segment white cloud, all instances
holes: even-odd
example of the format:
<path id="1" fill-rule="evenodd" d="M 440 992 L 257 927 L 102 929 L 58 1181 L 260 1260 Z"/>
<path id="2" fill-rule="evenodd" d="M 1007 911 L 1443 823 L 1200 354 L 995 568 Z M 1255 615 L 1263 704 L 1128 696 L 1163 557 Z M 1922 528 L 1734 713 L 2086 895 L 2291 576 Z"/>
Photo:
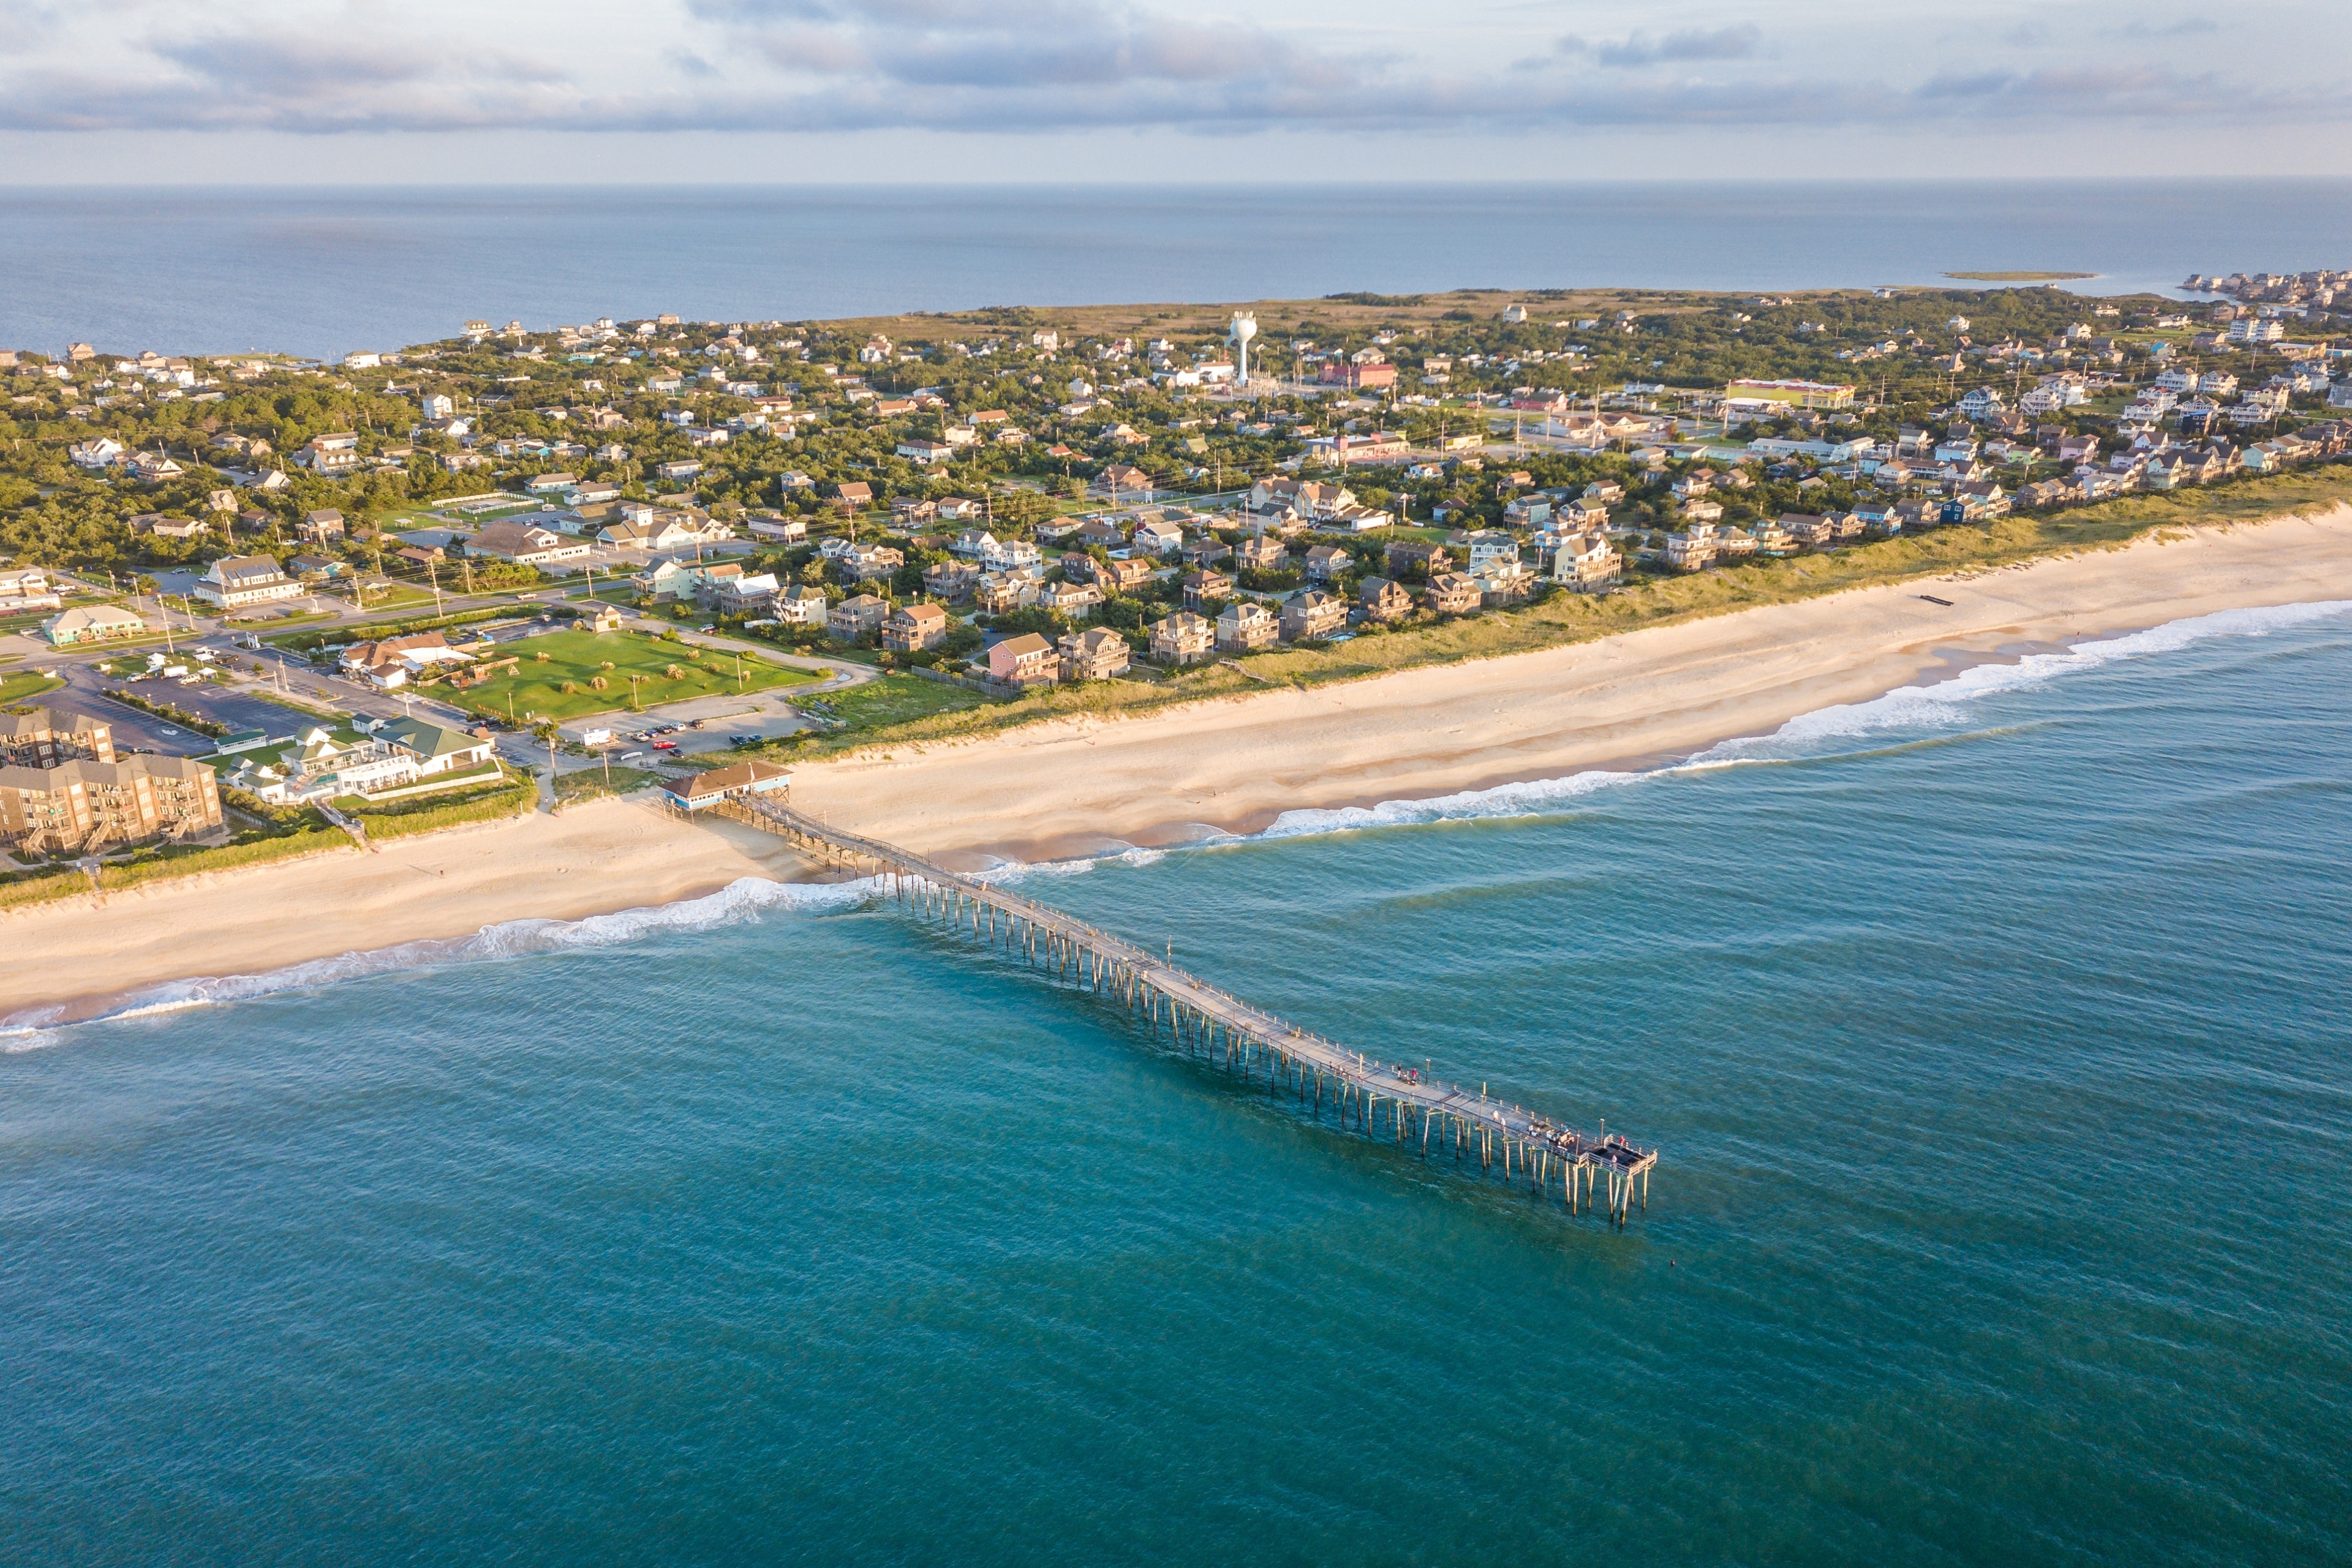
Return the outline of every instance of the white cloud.
<path id="1" fill-rule="evenodd" d="M 1590 1 L 1448 16 L 1403 0 L 1270 0 L 1242 15 L 1116 0 L 535 0 L 488 9 L 447 0 L 216 0 L 199 12 L 157 0 L 0 0 L 0 133 L 134 138 L 197 132 L 299 137 L 527 134 L 581 141 L 730 133 L 982 136 L 1063 142 L 1110 130 L 1246 140 L 1289 136 L 1517 138 L 1670 132 L 1748 150 L 1760 131 L 1859 129 L 1911 139 L 2050 136 L 2054 150 L 2147 146 L 2238 127 L 2340 125 L 2347 102 L 2326 39 L 2352 45 L 2352 20 L 2332 10 L 2288 15 L 2303 46 L 2284 59 L 2193 16 L 2146 18 L 2112 0 L 2090 0 L 2058 17 L 2007 2 L 1948 0 L 1913 16 L 1833 0 L 1801 16 L 1751 0 L 1656 16 Z M 2037 69 L 2016 69 L 2019 46 L 2031 45 Z"/>

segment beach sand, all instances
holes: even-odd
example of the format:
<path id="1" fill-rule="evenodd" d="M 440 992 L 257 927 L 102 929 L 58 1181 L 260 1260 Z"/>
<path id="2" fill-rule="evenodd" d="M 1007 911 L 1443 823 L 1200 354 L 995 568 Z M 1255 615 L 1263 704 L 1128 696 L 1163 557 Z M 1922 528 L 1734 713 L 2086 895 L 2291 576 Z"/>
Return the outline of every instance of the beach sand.
<path id="1" fill-rule="evenodd" d="M 1538 653 L 1412 670 L 1361 681 L 1209 701 L 1119 721 L 1057 721 L 982 740 L 799 767 L 793 795 L 829 821 L 974 866 L 992 857 L 1034 859 L 1261 829 L 1286 810 L 1377 804 L 1662 762 L 1975 663 L 2233 608 L 2352 598 L 2352 506 L 2322 515 L 2191 531 L 1957 580 L 1928 579 L 1721 616 Z M 519 917 L 568 919 L 698 896 L 744 876 L 809 877 L 815 869 L 764 837 L 730 823 L 687 824 L 637 802 L 604 802 L 552 816 L 391 844 L 382 855 L 342 854 L 0 916 L 0 1018 L 38 1004 L 81 1003 L 189 976 L 261 973 L 313 958 L 470 932 Z"/>
<path id="2" fill-rule="evenodd" d="M 1372 679 L 1211 702 L 1122 721 L 1058 721 L 986 740 L 801 769 L 794 801 L 835 823 L 945 858 L 992 854 L 1030 860 L 1262 829 L 1286 809 L 1370 805 L 1679 759 L 1730 738 L 1769 733 L 1800 714 L 1869 700 L 1937 672 L 2227 609 L 2352 598 L 2352 506 L 2319 515 L 2146 539 L 2130 547 L 2000 569 L 1962 581 L 1926 579 L 1710 617 L 1537 653 L 1410 670 Z"/>
<path id="3" fill-rule="evenodd" d="M 722 820 L 688 824 L 642 800 L 604 799 L 547 815 L 386 842 L 379 852 L 335 851 L 289 862 L 195 877 L 15 911 L 0 919 L 0 1021 L 58 1003 L 74 1017 L 108 1000 L 171 980 L 267 973 L 299 963 L 425 940 L 466 936 L 498 922 L 533 918 L 564 920 L 698 897 L 747 876 L 787 879 L 812 874 L 807 863 L 772 837 Z"/>

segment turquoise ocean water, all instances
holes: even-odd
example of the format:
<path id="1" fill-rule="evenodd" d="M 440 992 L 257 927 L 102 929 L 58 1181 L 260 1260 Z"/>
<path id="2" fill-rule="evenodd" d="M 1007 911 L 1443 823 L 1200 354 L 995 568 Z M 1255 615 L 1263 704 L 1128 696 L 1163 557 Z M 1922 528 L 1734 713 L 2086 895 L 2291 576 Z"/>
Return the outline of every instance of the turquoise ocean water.
<path id="1" fill-rule="evenodd" d="M 1036 891 L 1339 1037 L 1664 1147 L 1649 1211 L 1623 1232 L 1332 1128 L 1150 1040 L 1116 1013 L 929 931 L 856 890 L 740 886 L 703 903 L 331 965 L 68 1028 L 16 1027 L 0 1056 L 0 1561 L 28 1563 L 2315 1563 L 2345 1561 L 2352 1442 L 2352 605 L 2237 614 L 2170 626 L 1826 713 L 1663 773 L 1563 781 L 1411 808 L 1295 816 L 1257 840 L 1016 874 Z"/>

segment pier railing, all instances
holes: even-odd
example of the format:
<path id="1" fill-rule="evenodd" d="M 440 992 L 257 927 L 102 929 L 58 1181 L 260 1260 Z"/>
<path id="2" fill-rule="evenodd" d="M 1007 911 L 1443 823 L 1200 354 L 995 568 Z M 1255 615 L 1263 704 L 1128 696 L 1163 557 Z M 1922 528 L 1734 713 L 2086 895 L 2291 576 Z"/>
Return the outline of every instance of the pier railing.
<path id="1" fill-rule="evenodd" d="M 961 874 L 889 844 L 837 829 L 769 795 L 748 795 L 712 808 L 777 835 L 814 856 L 874 878 L 899 903 L 964 935 L 1007 950 L 1167 1029 L 1188 1050 L 1217 1055 L 1247 1075 L 1266 1071 L 1270 1094 L 1287 1088 L 1320 1119 L 1328 1107 L 1342 1126 L 1430 1153 L 1432 1144 L 1545 1195 L 1556 1189 L 1572 1212 L 1598 1209 L 1621 1227 L 1636 1206 L 1645 1212 L 1648 1181 L 1659 1155 L 1617 1134 L 1593 1133 L 1350 1048 L 1232 994 L 1149 951 L 1013 890 Z"/>

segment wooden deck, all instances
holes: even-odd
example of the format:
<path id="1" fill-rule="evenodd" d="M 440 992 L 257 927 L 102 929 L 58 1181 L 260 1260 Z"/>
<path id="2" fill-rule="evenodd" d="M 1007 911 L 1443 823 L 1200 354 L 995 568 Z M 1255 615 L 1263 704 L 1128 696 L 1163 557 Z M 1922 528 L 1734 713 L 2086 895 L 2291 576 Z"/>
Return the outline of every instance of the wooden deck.
<path id="1" fill-rule="evenodd" d="M 1647 1184 L 1658 1153 L 1617 1135 L 1591 1133 L 1340 1045 L 1237 997 L 1138 946 L 1017 893 L 956 873 L 893 846 L 831 827 L 769 795 L 749 795 L 717 807 L 728 816 L 778 834 L 814 856 L 872 877 L 900 904 L 968 937 L 1013 952 L 1164 1028 L 1186 1049 L 1217 1055 L 1246 1074 L 1266 1071 L 1270 1093 L 1289 1089 L 1319 1119 L 1328 1110 L 1342 1126 L 1430 1154 L 1432 1145 L 1547 1196 L 1556 1190 L 1570 1212 L 1599 1211 L 1621 1227 L 1636 1209 L 1646 1211 Z"/>

